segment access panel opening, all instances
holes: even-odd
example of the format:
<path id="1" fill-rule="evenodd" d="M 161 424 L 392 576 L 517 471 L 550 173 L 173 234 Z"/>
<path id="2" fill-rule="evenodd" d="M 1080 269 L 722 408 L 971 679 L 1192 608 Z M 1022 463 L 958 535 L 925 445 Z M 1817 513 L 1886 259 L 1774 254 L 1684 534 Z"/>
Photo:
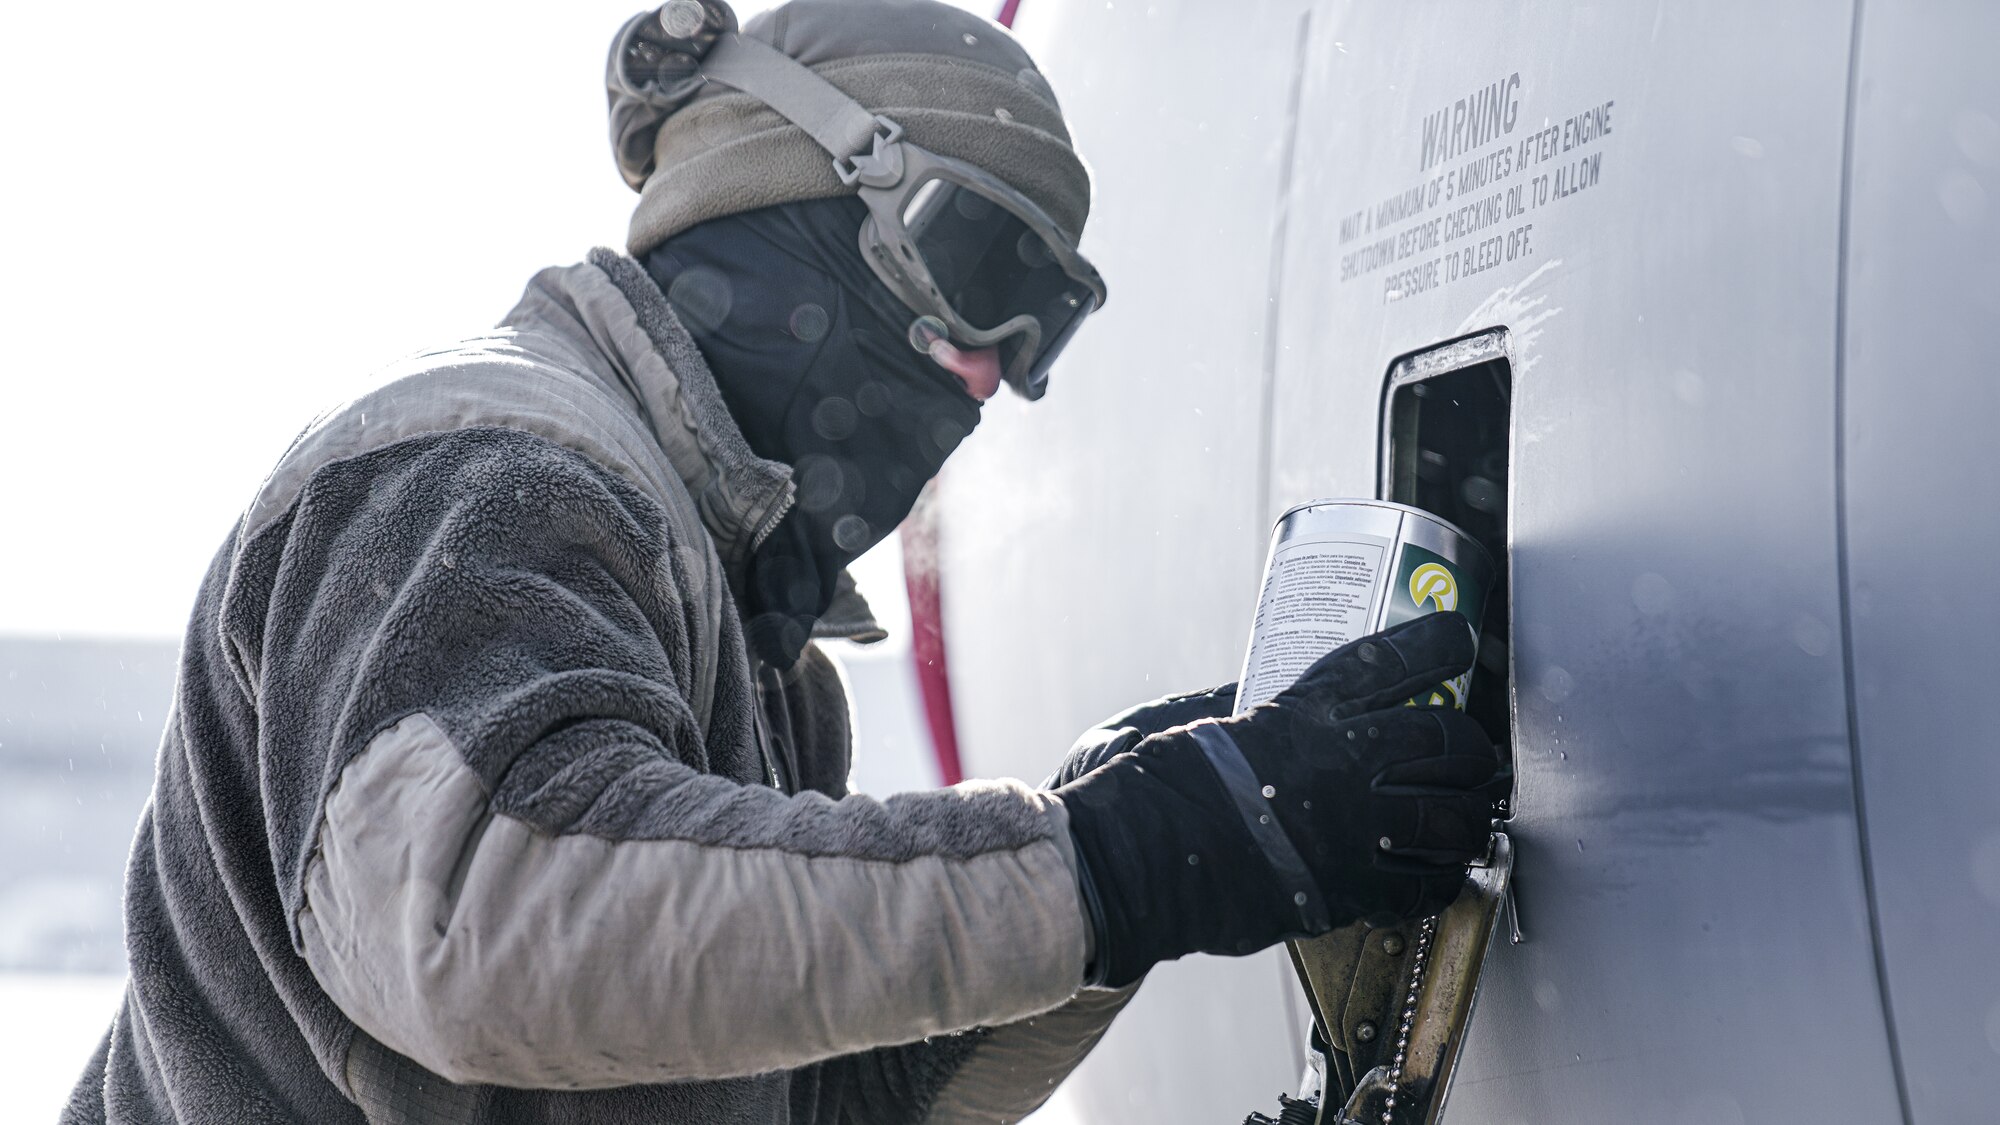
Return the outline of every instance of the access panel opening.
<path id="1" fill-rule="evenodd" d="M 1504 330 L 1496 329 L 1405 357 L 1391 366 L 1385 391 L 1380 498 L 1426 510 L 1454 524 L 1486 548 L 1497 569 L 1483 623 L 1479 652 L 1466 710 L 1511 758 L 1512 685 L 1509 674 L 1511 611 L 1508 543 L 1511 377 Z"/>
<path id="2" fill-rule="evenodd" d="M 1488 856 L 1469 866 L 1456 900 L 1434 918 L 1377 927 L 1363 921 L 1290 946 L 1294 964 L 1307 988 L 1315 1020 L 1307 1092 L 1319 1101 L 1305 1121 L 1436 1121 L 1463 1045 L 1482 966 L 1499 918 L 1512 866 L 1512 844 L 1506 832 L 1495 831 Z M 1454 525 L 1485 548 L 1496 569 L 1482 612 L 1479 660 L 1463 695 L 1466 711 L 1511 761 L 1511 597 L 1508 550 L 1511 377 L 1504 329 L 1493 329 L 1413 354 L 1391 364 L 1382 399 L 1379 498 L 1428 512 Z M 1407 572 L 1413 604 L 1447 606 L 1451 583 L 1420 599 L 1416 592 L 1421 567 Z M 1496 819 L 1507 818 L 1505 804 L 1494 808 Z"/>

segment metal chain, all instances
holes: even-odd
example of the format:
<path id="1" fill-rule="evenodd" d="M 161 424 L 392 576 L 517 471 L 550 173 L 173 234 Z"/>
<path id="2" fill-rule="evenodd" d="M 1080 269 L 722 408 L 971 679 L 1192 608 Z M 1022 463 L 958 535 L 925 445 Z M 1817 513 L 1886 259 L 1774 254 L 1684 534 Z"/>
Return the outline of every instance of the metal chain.
<path id="1" fill-rule="evenodd" d="M 1410 1037 L 1415 1019 L 1420 991 L 1437 920 L 1432 917 L 1424 920 L 1419 929 L 1416 945 L 1413 952 L 1409 984 L 1398 1028 L 1397 1041 L 1388 1076 L 1388 1087 L 1381 1118 L 1381 1125 L 1394 1125 L 1394 1115 Z"/>

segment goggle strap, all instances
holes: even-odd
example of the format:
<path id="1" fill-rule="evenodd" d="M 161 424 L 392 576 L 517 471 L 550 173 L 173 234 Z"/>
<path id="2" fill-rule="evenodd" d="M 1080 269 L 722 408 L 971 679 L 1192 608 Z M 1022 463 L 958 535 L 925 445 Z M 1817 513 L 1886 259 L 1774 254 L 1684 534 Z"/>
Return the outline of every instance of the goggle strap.
<path id="1" fill-rule="evenodd" d="M 878 141 L 885 129 L 884 121 L 803 64 L 771 46 L 736 32 L 722 33 L 702 59 L 701 70 L 705 77 L 760 99 L 805 132 L 833 157 L 845 180 L 847 170 L 888 141 Z"/>

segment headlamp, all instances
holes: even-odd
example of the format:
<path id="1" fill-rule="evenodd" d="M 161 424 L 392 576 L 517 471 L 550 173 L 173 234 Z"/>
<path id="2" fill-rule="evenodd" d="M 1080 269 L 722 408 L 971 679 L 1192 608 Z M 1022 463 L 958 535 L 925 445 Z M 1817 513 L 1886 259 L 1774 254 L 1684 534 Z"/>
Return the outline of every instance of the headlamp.
<path id="1" fill-rule="evenodd" d="M 859 234 L 861 252 L 872 271 L 917 318 L 936 317 L 955 344 L 967 348 L 997 347 L 1005 381 L 1030 401 L 1045 394 L 1049 367 L 1086 317 L 1106 302 L 1106 285 L 1070 235 L 1029 198 L 983 168 L 923 148 L 907 140 L 899 123 L 870 111 L 789 55 L 737 32 L 734 14 L 722 0 L 671 0 L 652 17 L 631 24 L 617 55 L 635 89 L 650 79 L 661 87 L 706 79 L 755 96 L 806 132 L 828 153 L 842 182 L 854 187 L 870 213 Z"/>

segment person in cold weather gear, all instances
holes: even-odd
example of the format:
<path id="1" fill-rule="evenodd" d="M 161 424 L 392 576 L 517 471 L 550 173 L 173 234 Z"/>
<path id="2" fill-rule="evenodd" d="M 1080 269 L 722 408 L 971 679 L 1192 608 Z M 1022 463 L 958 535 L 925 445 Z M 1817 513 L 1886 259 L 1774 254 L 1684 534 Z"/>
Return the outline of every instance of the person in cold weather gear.
<path id="1" fill-rule="evenodd" d="M 186 634 L 171 717 L 127 876 L 129 984 L 117 1017 L 72 1095 L 64 1121 L 543 1122 L 1004 1122 L 1029 1114 L 1090 1049 L 1153 963 L 1195 952 L 1241 954 L 1355 919 L 1435 911 L 1484 842 L 1494 750 L 1460 714 L 1399 703 L 1468 666 L 1473 640 L 1455 618 L 1429 617 L 1331 654 L 1272 704 L 1229 719 L 1227 690 L 1149 704 L 1084 737 L 1046 788 L 984 781 L 878 799 L 848 793 L 848 704 L 817 639 L 881 637 L 844 567 L 898 524 L 1001 382 L 1038 398 L 1060 346 L 1107 293 L 1077 249 L 1090 191 L 1051 91 L 1002 29 L 931 0 L 797 0 L 742 27 L 715 0 L 677 0 L 626 25 L 608 66 L 614 152 L 640 198 L 627 249 L 540 273 L 494 333 L 415 357 L 304 433 L 270 473 L 207 572 Z M 1283 795 L 1254 816 L 1261 782 Z"/>

